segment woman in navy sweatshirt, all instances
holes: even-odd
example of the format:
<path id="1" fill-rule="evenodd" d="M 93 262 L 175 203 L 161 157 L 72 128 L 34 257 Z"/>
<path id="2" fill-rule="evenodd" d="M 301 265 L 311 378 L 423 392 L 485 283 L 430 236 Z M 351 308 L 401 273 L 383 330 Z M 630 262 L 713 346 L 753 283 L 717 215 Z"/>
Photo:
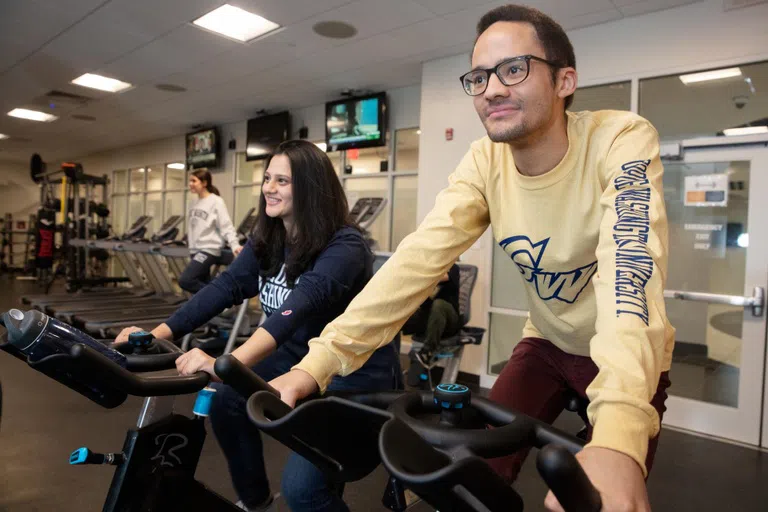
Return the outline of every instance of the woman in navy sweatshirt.
<path id="1" fill-rule="evenodd" d="M 234 356 L 268 381 L 289 371 L 308 351 L 308 340 L 319 335 L 325 325 L 342 313 L 358 292 L 362 290 L 372 275 L 373 256 L 361 232 L 350 218 L 346 196 L 327 155 L 313 144 L 305 141 L 288 141 L 279 145 L 267 162 L 260 201 L 258 223 L 249 241 L 228 269 L 193 297 L 164 323 L 153 330 L 154 336 L 168 340 L 181 337 L 228 308 L 258 294 L 267 318 L 249 340 L 233 352 Z M 258 429 L 247 418 L 244 398 L 228 386 L 217 383 L 210 417 L 214 432 L 227 458 L 232 479 L 242 507 L 247 510 L 270 510 L 272 498 L 263 460 L 263 448 Z M 348 511 L 340 495 L 330 489 L 323 474 L 306 459 L 292 453 L 283 471 L 282 492 L 292 511 Z M 336 377 L 329 390 L 393 390 L 401 381 L 399 357 L 392 343 L 376 351 L 362 369 L 347 377 Z M 198 349 L 194 349 L 177 359 L 177 368 L 182 375 L 204 370 L 215 378 L 214 359 Z M 123 331 L 118 339 L 127 338 L 130 328 Z"/>

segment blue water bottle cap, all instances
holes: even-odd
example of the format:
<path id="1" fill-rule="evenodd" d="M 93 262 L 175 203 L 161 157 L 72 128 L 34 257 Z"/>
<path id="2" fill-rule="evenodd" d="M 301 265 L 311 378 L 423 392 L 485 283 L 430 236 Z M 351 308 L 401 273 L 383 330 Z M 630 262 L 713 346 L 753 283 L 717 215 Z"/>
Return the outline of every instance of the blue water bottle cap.
<path id="1" fill-rule="evenodd" d="M 471 401 L 471 391 L 467 386 L 459 384 L 439 384 L 434 391 L 434 403 L 445 409 L 462 409 L 470 405 Z"/>
<path id="2" fill-rule="evenodd" d="M 154 337 L 151 333 L 144 331 L 137 331 L 129 334 L 128 340 L 130 344 L 136 347 L 144 347 L 150 345 L 154 339 Z"/>
<path id="3" fill-rule="evenodd" d="M 201 417 L 208 417 L 213 397 L 217 390 L 211 387 L 207 387 L 198 392 L 193 409 L 194 414 Z"/>

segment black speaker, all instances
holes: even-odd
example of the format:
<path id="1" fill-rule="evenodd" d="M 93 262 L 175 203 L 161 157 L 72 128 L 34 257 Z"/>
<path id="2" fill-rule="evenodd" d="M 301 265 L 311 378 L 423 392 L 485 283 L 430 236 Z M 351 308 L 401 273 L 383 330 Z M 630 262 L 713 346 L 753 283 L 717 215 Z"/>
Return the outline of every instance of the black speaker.
<path id="1" fill-rule="evenodd" d="M 305 126 L 299 129 L 299 138 L 302 139 L 307 139 L 308 137 L 308 127 Z"/>
<path id="2" fill-rule="evenodd" d="M 231 150 L 235 150 L 236 148 L 236 139 L 232 138 L 229 142 L 228 144 L 228 148 Z"/>

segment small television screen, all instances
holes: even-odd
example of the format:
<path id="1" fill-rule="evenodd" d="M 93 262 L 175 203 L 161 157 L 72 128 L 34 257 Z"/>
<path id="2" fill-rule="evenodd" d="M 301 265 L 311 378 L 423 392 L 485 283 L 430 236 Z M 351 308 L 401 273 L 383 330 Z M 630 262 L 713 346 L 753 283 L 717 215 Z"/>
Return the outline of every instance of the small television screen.
<path id="1" fill-rule="evenodd" d="M 381 146 L 386 145 L 387 117 L 386 93 L 382 92 L 377 94 L 355 98 L 352 98 L 326 103 L 326 142 L 328 151 Z"/>
<path id="2" fill-rule="evenodd" d="M 186 139 L 186 156 L 188 169 L 209 168 L 214 168 L 218 167 L 219 161 L 219 138 L 216 128 L 211 128 L 187 134 Z"/>
<path id="3" fill-rule="evenodd" d="M 261 159 L 268 157 L 280 143 L 290 138 L 291 132 L 291 122 L 289 111 L 285 111 L 275 114 L 256 118 L 248 120 L 247 124 L 246 151 L 246 160 L 249 161 Z"/>

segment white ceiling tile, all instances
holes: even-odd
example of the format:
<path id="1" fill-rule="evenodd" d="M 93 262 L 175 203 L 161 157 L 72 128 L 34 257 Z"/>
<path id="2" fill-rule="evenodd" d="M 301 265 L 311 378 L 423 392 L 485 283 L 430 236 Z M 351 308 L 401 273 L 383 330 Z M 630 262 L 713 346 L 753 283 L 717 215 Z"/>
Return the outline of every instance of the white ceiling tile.
<path id="1" fill-rule="evenodd" d="M 701 0 L 644 0 L 631 2 L 628 0 L 617 0 L 616 4 L 620 11 L 626 16 L 634 16 L 648 13 L 679 6 L 696 2 Z"/>
<path id="2" fill-rule="evenodd" d="M 159 13 L 157 7 L 150 2 L 138 0 L 111 0 L 93 15 L 93 19 L 99 23 L 119 24 L 124 31 L 154 39 L 189 21 L 184 14 L 183 3 L 178 4 L 179 8 L 172 12 L 166 13 Z"/>
<path id="3" fill-rule="evenodd" d="M 105 74 L 132 83 L 143 83 L 168 74 L 182 71 L 226 51 L 241 47 L 240 43 L 219 37 L 211 33 L 199 30 L 190 25 L 185 25 L 176 29 L 162 38 L 157 39 L 114 61 L 100 70 Z"/>
<path id="4" fill-rule="evenodd" d="M 75 25 L 43 48 L 42 52 L 51 58 L 83 67 L 82 72 L 86 72 L 100 67 L 114 59 L 151 41 L 150 37 L 130 33 L 123 29 L 118 23 L 110 22 L 102 22 L 95 18 L 90 17 Z"/>
<path id="5" fill-rule="evenodd" d="M 411 53 L 423 52 L 448 45 L 452 45 L 456 43 L 456 33 L 452 32 L 452 24 L 447 20 L 443 18 L 434 18 L 429 20 L 412 24 L 389 32 L 388 35 L 404 45 L 408 45 L 411 49 Z"/>
<path id="6" fill-rule="evenodd" d="M 565 30 L 572 30 L 598 24 L 617 20 L 623 18 L 621 12 L 617 9 L 611 9 L 570 17 L 563 21 L 562 25 Z"/>
<path id="7" fill-rule="evenodd" d="M 418 3 L 437 15 L 444 15 L 463 10 L 478 5 L 488 4 L 488 0 L 414 0 Z"/>
<path id="8" fill-rule="evenodd" d="M 88 3 L 84 2 L 82 8 L 62 9 L 58 3 L 45 5 L 29 0 L 1 0 L 0 5 L 0 46 L 3 50 L 0 54 L 0 73 L 34 51 L 79 20 L 89 12 Z"/>
<path id="9" fill-rule="evenodd" d="M 558 0 L 538 0 L 532 4 L 555 19 L 558 23 L 562 24 L 567 20 L 571 18 L 595 13 L 603 11 L 615 11 L 616 9 L 613 3 L 609 0 L 584 0 L 565 2 Z"/>

